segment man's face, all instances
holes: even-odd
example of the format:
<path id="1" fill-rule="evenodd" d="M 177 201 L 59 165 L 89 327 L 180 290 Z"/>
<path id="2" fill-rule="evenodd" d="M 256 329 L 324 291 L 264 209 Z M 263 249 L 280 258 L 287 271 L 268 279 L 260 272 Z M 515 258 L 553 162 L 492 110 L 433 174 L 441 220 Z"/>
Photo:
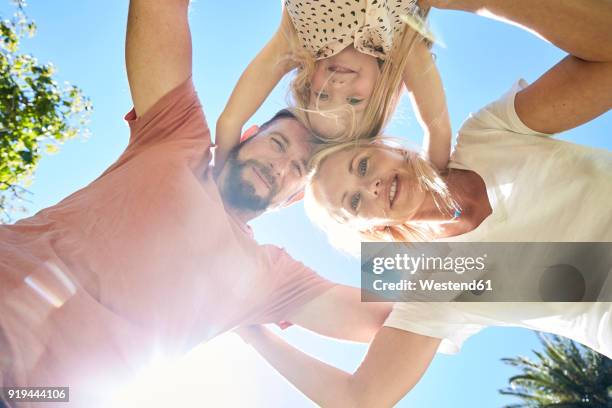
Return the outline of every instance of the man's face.
<path id="1" fill-rule="evenodd" d="M 312 146 L 308 132 L 297 120 L 289 118 L 283 118 L 275 121 L 251 139 L 233 149 L 229 156 L 221 175 L 220 190 L 226 204 L 240 210 L 261 211 L 279 206 L 285 203 L 304 188 L 308 161 L 312 152 Z"/>

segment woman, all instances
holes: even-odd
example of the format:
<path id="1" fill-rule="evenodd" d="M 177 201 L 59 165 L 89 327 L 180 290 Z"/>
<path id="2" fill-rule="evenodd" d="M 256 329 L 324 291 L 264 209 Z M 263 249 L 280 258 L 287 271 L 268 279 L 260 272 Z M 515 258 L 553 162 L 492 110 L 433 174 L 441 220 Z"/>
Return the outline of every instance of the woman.
<path id="1" fill-rule="evenodd" d="M 612 225 L 608 198 L 612 196 L 612 153 L 555 140 L 547 136 L 578 126 L 609 110 L 612 105 L 612 97 L 608 91 L 612 85 L 612 50 L 599 48 L 605 35 L 607 22 L 612 21 L 612 9 L 609 3 L 558 1 L 553 15 L 543 3 L 489 1 L 489 11 L 531 27 L 548 39 L 573 53 L 531 85 L 521 82 L 499 100 L 482 109 L 463 125 L 448 170 L 438 175 L 429 164 L 413 153 L 379 144 L 341 147 L 322 154 L 318 159 L 310 193 L 316 204 L 311 205 L 311 213 L 326 216 L 323 224 L 355 231 L 374 240 L 399 240 L 425 238 L 440 240 L 499 241 L 612 241 Z M 351 375 L 304 355 L 261 328 L 248 330 L 242 334 L 271 364 L 314 401 L 323 406 L 391 406 L 417 383 L 437 350 L 455 352 L 466 338 L 488 325 L 509 325 L 527 327 L 571 337 L 612 358 L 612 303 L 524 303 L 520 304 L 448 303 L 397 303 L 389 318 L 374 340 L 361 366 Z M 474 9 L 488 6 L 472 1 Z"/>

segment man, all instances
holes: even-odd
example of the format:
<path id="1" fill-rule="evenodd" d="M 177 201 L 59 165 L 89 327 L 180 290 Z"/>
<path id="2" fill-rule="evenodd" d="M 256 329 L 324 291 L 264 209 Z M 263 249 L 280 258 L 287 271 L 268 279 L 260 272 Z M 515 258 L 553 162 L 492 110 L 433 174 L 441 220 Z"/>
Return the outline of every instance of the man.
<path id="1" fill-rule="evenodd" d="M 131 131 L 129 144 L 121 157 L 94 182 L 57 204 L 13 225 L 0 227 L 0 356 L 0 379 L 4 386 L 70 386 L 70 406 L 106 406 L 104 400 L 134 372 L 149 362 L 155 352 L 181 354 L 201 342 L 241 325 L 289 321 L 328 336 L 368 342 L 390 311 L 386 304 L 361 304 L 359 290 L 331 284 L 275 246 L 256 244 L 246 223 L 270 208 L 282 207 L 298 197 L 303 187 L 307 162 L 313 148 L 305 128 L 285 111 L 280 113 L 234 151 L 216 181 L 212 175 L 210 133 L 191 80 L 192 54 L 187 14 L 188 0 L 131 0 L 126 43 L 126 64 L 134 108 L 126 117 Z"/>

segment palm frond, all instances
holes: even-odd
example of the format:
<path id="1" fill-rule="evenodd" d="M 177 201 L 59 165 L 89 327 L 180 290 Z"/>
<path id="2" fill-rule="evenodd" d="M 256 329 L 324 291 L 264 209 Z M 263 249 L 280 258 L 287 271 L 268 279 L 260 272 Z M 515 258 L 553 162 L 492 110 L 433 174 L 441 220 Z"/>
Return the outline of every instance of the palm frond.
<path id="1" fill-rule="evenodd" d="M 518 368 L 523 372 L 513 376 L 509 379 L 509 387 L 498 391 L 503 395 L 512 396 L 521 400 L 521 404 L 506 405 L 505 408 L 612 408 L 612 360 L 592 350 L 565 338 L 553 335 L 538 334 L 543 347 L 541 351 L 532 351 L 538 359 L 532 360 L 523 356 L 501 359 L 506 364 Z"/>

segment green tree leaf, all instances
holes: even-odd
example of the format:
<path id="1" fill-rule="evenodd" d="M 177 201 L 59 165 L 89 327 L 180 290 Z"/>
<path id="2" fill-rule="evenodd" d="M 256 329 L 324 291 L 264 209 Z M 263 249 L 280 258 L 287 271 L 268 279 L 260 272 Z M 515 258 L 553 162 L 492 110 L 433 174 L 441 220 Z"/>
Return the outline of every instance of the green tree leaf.
<path id="1" fill-rule="evenodd" d="M 36 34 L 36 24 L 28 19 L 24 11 L 26 4 L 25 0 L 13 0 L 16 10 L 13 16 L 7 19 L 0 15 L 0 223 L 11 221 L 11 215 L 21 211 L 28 192 L 25 188 L 32 179 L 42 154 L 56 152 L 64 141 L 82 134 L 87 134 L 86 123 L 92 108 L 91 102 L 78 87 L 68 84 L 60 87 L 54 77 L 56 70 L 52 63 L 41 64 L 31 55 L 18 53 L 20 42 L 24 37 L 30 37 Z"/>

